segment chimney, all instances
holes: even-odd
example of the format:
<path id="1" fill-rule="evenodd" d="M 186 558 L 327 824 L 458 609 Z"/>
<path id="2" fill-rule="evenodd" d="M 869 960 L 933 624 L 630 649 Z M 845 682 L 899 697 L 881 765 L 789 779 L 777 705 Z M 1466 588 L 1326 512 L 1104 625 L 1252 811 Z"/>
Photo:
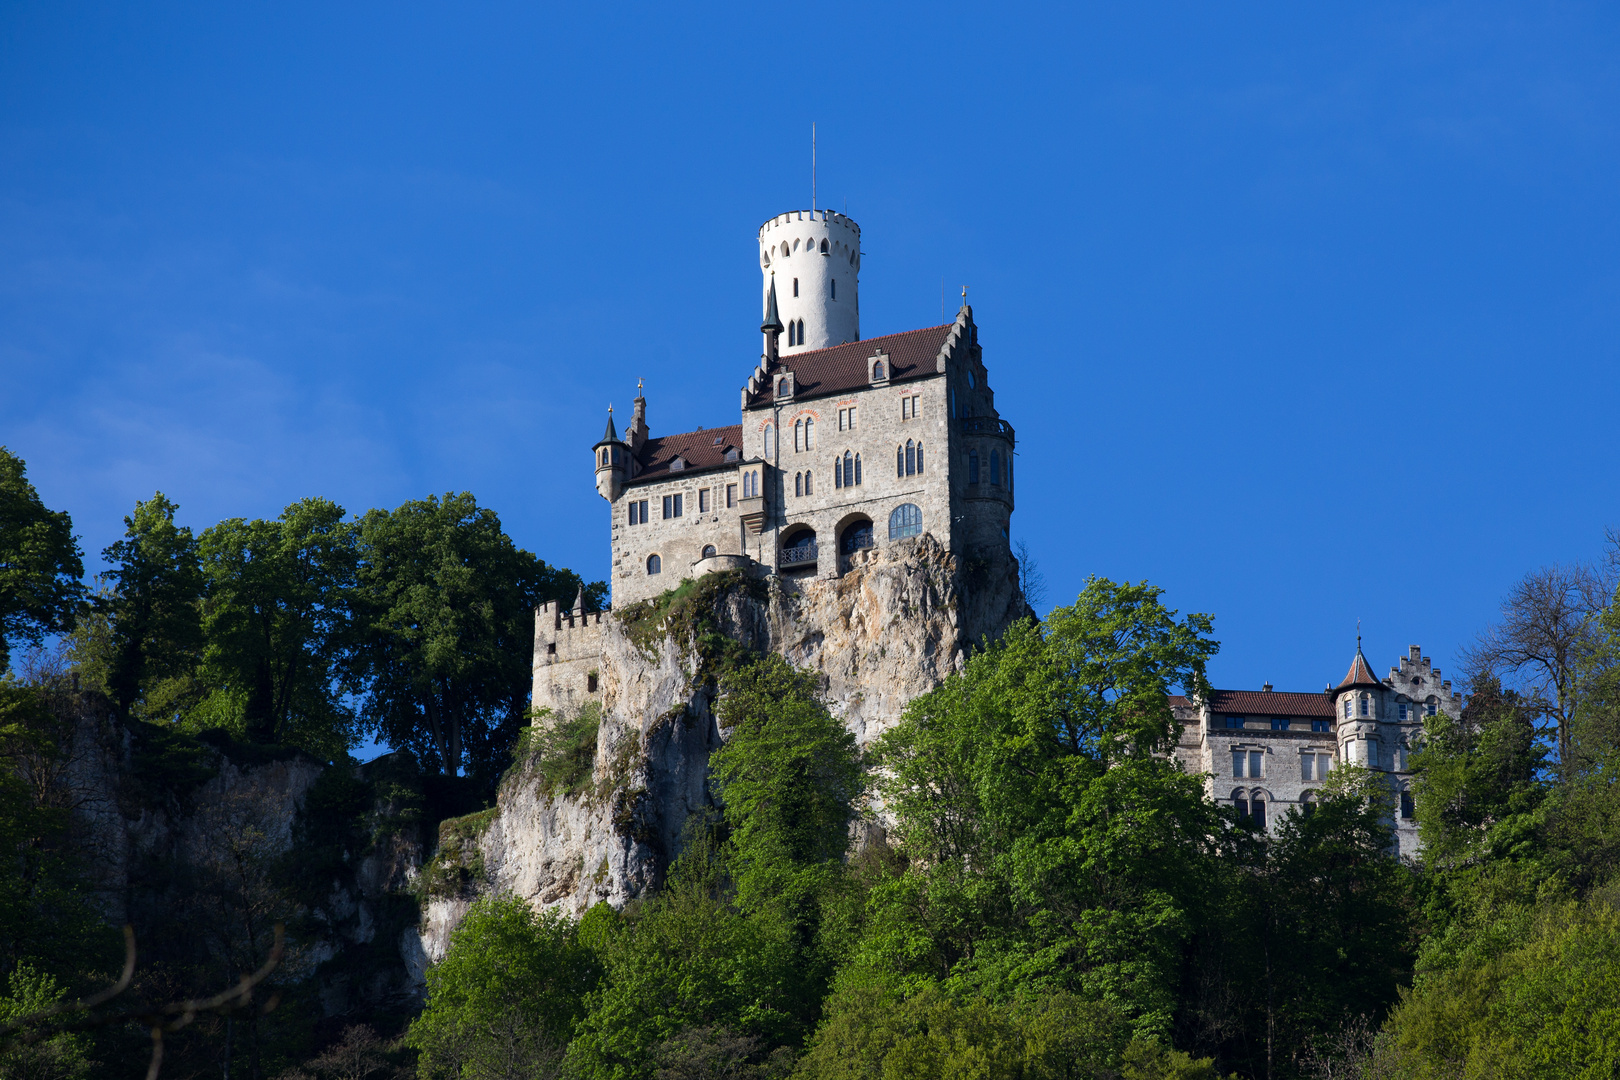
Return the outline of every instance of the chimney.
<path id="1" fill-rule="evenodd" d="M 1273 685 L 1268 682 L 1263 684 L 1262 688 L 1262 692 L 1269 693 L 1273 692 Z"/>

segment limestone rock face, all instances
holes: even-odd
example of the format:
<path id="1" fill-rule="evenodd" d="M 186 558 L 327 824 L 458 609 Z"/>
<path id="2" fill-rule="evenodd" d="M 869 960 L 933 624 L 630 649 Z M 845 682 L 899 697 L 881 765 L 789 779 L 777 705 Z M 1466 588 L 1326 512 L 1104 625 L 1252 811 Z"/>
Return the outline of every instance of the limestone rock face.
<path id="1" fill-rule="evenodd" d="M 644 602 L 602 618 L 599 671 L 601 717 L 590 785 L 582 793 L 548 792 L 534 767 L 516 767 L 501 786 L 495 815 L 479 841 L 480 891 L 510 892 L 536 905 L 576 914 L 603 900 L 618 907 L 656 887 L 679 848 L 687 818 L 714 808 L 706 780 L 708 756 L 724 737 L 714 719 L 716 637 L 757 654 L 773 650 L 795 666 L 820 672 L 827 700 L 864 748 L 895 724 L 911 699 L 932 689 L 963 663 L 969 650 L 1029 611 L 1017 586 L 1017 563 L 963 566 L 929 535 L 858 553 L 841 577 L 820 579 L 748 578 L 739 571 L 698 580 L 683 599 Z M 469 899 L 465 895 L 430 901 L 421 930 L 421 953 L 430 960 L 441 957 Z"/>

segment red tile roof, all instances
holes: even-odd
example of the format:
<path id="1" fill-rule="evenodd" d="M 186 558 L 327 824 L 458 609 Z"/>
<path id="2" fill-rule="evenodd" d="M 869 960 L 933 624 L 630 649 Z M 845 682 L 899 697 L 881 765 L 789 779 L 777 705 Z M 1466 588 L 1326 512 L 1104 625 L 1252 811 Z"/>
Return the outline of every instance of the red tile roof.
<path id="1" fill-rule="evenodd" d="M 1334 713 L 1333 699 L 1322 692 L 1293 692 L 1230 690 L 1213 690 L 1210 705 L 1213 713 L 1264 716 L 1333 717 Z"/>
<path id="2" fill-rule="evenodd" d="M 701 430 L 648 439 L 638 457 L 642 465 L 641 471 L 628 482 L 632 485 L 657 479 L 666 479 L 681 472 L 713 468 L 726 464 L 724 456 L 726 449 L 742 449 L 741 424 L 726 427 Z M 669 466 L 678 455 L 686 462 L 683 470 L 671 470 Z"/>
<path id="3" fill-rule="evenodd" d="M 773 399 L 771 391 L 776 373 L 791 371 L 795 377 L 795 399 L 817 397 L 865 388 L 871 385 L 867 371 L 867 360 L 880 350 L 889 355 L 891 383 L 935 374 L 938 355 L 956 323 L 947 324 L 862 340 L 828 348 L 783 356 L 769 368 L 762 390 L 749 398 L 749 406 L 769 404 Z"/>
<path id="4" fill-rule="evenodd" d="M 1212 690 L 1210 704 L 1212 713 L 1260 717 L 1271 716 L 1330 718 L 1334 716 L 1333 699 L 1324 693 L 1229 690 Z M 1192 707 L 1191 701 L 1183 695 L 1167 695 L 1172 709 L 1188 709 Z"/>
<path id="5" fill-rule="evenodd" d="M 1345 678 L 1336 689 L 1341 690 L 1357 687 L 1382 687 L 1381 681 L 1374 676 L 1369 665 L 1361 651 L 1358 644 L 1357 653 Z"/>

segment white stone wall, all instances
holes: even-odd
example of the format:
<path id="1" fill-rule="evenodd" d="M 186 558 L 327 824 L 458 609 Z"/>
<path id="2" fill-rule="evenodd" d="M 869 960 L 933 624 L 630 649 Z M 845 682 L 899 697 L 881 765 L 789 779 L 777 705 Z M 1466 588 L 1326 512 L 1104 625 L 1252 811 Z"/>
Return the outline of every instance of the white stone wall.
<path id="1" fill-rule="evenodd" d="M 762 270 L 761 312 L 773 275 L 776 282 L 778 310 L 783 323 L 803 321 L 804 342 L 798 342 L 784 331 L 778 349 L 784 356 L 860 340 L 858 277 L 860 266 L 860 228 L 851 218 L 828 210 L 798 211 L 777 215 L 762 225 L 758 233 L 759 257 Z M 825 240 L 829 251 L 824 255 L 819 248 Z"/>

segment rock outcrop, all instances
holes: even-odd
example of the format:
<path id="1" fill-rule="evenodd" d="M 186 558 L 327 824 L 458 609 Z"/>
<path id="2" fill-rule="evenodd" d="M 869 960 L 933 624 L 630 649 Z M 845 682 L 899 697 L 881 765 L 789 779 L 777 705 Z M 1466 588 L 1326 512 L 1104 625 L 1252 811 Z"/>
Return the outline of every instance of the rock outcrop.
<path id="1" fill-rule="evenodd" d="M 480 825 L 474 850 L 461 843 L 456 858 L 465 866 L 477 865 L 480 880 L 465 889 L 429 900 L 421 931 L 424 955 L 438 958 L 472 896 L 485 891 L 511 892 L 538 906 L 579 913 L 601 900 L 619 907 L 657 885 L 677 851 L 688 818 L 713 806 L 707 783 L 707 757 L 723 738 L 713 716 L 718 676 L 726 664 L 770 651 L 821 675 L 826 699 L 864 748 L 895 724 L 909 701 L 935 687 L 962 664 L 971 649 L 1029 611 L 1018 588 L 1016 563 L 963 565 L 928 535 L 856 554 L 841 577 L 798 580 L 727 570 L 601 618 L 601 646 L 592 671 L 601 681 L 595 760 L 588 781 L 568 792 L 548 783 L 531 762 L 514 767 L 501 786 L 494 815 Z M 553 726 L 574 718 L 553 715 L 541 723 Z"/>

